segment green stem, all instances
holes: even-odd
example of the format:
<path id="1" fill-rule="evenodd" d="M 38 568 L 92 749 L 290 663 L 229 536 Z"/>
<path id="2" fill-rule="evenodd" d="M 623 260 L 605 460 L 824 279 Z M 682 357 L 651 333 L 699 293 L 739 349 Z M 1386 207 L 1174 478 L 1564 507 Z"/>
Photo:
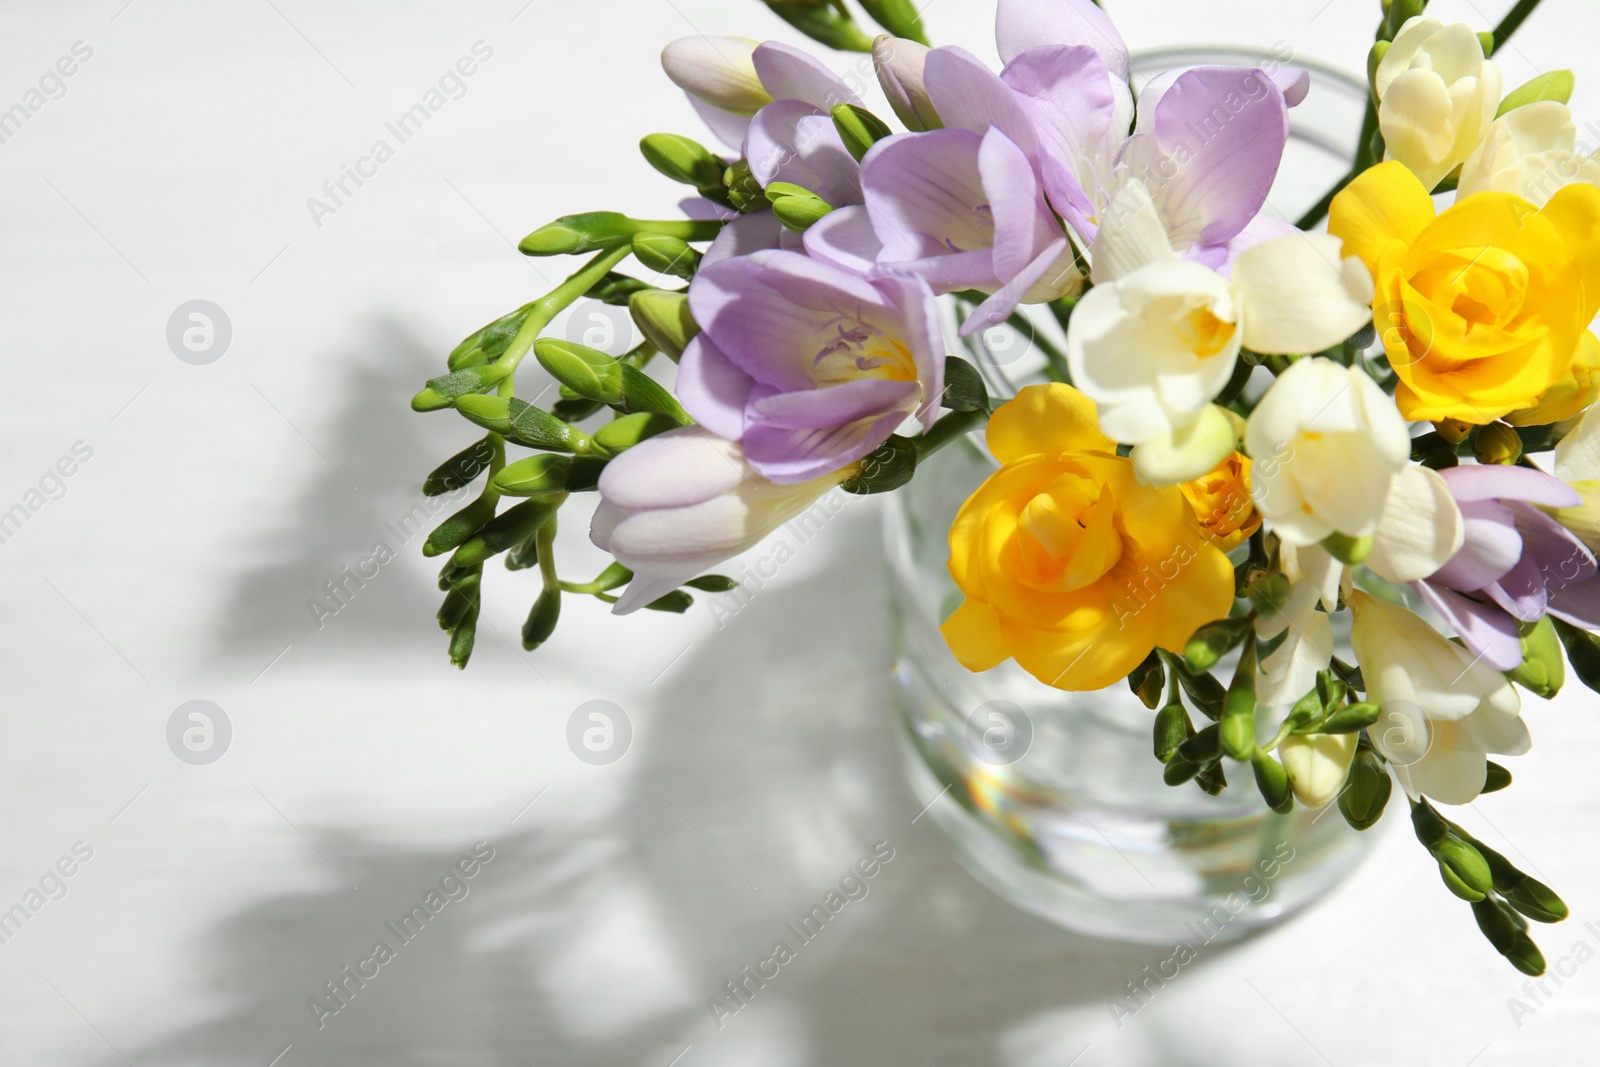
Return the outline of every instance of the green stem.
<path id="1" fill-rule="evenodd" d="M 1297 221 L 1297 227 L 1304 230 L 1316 225 L 1327 216 L 1333 200 L 1362 173 L 1376 162 L 1375 154 L 1372 150 L 1374 138 L 1378 131 L 1378 114 L 1376 102 L 1369 99 L 1352 168 L 1320 200 Z"/>
<path id="2" fill-rule="evenodd" d="M 987 421 L 989 417 L 989 412 L 980 411 L 952 412 L 940 418 L 928 432 L 912 439 L 916 445 L 919 462 L 935 453 L 953 441 L 961 438 Z"/>
<path id="3" fill-rule="evenodd" d="M 555 317 L 587 292 L 609 272 L 631 254 L 631 247 L 626 244 L 596 255 L 581 269 L 548 294 L 536 301 L 512 342 L 497 362 L 508 365 L 514 371 L 539 336 Z M 514 395 L 514 374 L 510 374 L 499 384 L 498 396 L 507 397 Z"/>
<path id="4" fill-rule="evenodd" d="M 1496 52 L 1504 45 L 1538 7 L 1542 0 L 1519 0 L 1507 15 L 1493 31 L 1494 48 Z"/>
<path id="5" fill-rule="evenodd" d="M 557 573 L 553 549 L 557 530 L 557 516 L 553 513 L 538 530 L 537 539 L 538 562 L 544 589 L 548 592 L 560 591 L 562 584 Z"/>

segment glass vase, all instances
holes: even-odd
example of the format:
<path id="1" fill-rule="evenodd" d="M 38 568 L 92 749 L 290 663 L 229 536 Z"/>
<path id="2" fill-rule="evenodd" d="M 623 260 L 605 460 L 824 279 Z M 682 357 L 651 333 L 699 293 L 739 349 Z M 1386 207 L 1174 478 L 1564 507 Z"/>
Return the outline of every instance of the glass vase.
<path id="1" fill-rule="evenodd" d="M 961 599 L 948 572 L 948 531 L 961 504 L 996 467 L 979 436 L 955 443 L 924 462 L 910 486 L 890 497 L 886 525 L 899 702 L 910 782 L 926 817 L 942 829 L 962 862 L 979 880 L 1021 909 L 1080 933 L 1130 942 L 1170 943 L 1232 939 L 1283 919 L 1321 897 L 1362 860 L 1368 841 L 1329 808 L 1276 814 L 1263 803 L 1248 767 L 1225 761 L 1230 786 L 1219 796 L 1207 796 L 1193 783 L 1168 788 L 1152 749 L 1153 714 L 1122 682 L 1100 692 L 1070 693 L 1050 689 L 1010 662 L 980 675 L 969 672 L 952 657 L 937 627 Z M 1302 62 L 1312 71 L 1312 91 L 1303 105 L 1291 111 L 1291 140 L 1267 209 L 1293 220 L 1348 170 L 1367 99 L 1363 80 Z M 974 360 L 998 397 L 1038 379 L 1042 361 L 1031 339 L 1007 328 L 979 335 Z M 1229 48 L 1144 53 L 1134 57 L 1135 84 L 1168 69 L 1205 65 L 1265 66 L 1273 57 Z M 1052 328 L 1036 318 L 1035 331 Z"/>

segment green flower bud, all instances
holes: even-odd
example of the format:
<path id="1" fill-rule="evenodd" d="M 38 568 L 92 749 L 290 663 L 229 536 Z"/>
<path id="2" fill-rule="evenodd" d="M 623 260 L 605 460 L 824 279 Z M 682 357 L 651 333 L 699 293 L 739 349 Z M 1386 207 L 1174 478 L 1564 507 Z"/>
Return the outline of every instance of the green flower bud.
<path id="1" fill-rule="evenodd" d="M 1163 706 L 1155 717 L 1153 731 L 1153 748 L 1156 758 L 1163 763 L 1169 763 L 1192 733 L 1192 727 L 1186 711 L 1180 702 Z"/>
<path id="2" fill-rule="evenodd" d="M 857 162 L 861 161 L 874 144 L 892 134 L 892 129 L 866 109 L 852 104 L 839 104 L 833 108 L 831 113 L 835 127 L 849 152 Z"/>
<path id="3" fill-rule="evenodd" d="M 449 648 L 449 660 L 459 669 L 465 669 L 475 646 L 475 636 L 478 613 L 475 607 L 452 632 Z"/>
<path id="4" fill-rule="evenodd" d="M 1412 803 L 1411 812 L 1414 830 L 1419 841 L 1432 853 L 1438 845 L 1450 836 L 1450 827 L 1426 799 Z"/>
<path id="5" fill-rule="evenodd" d="M 1245 593 L 1260 615 L 1268 617 L 1278 614 L 1288 599 L 1291 584 L 1285 575 L 1275 572 L 1263 572 L 1248 577 Z"/>
<path id="6" fill-rule="evenodd" d="M 622 366 L 615 358 L 591 348 L 556 338 L 542 338 L 535 342 L 534 353 L 540 364 L 560 383 L 581 397 L 606 404 L 619 403 L 623 396 Z"/>
<path id="7" fill-rule="evenodd" d="M 1242 761 L 1250 759 L 1256 747 L 1256 688 L 1257 656 L 1253 630 L 1249 630 L 1230 686 L 1225 696 L 1221 724 L 1222 749 L 1233 759 Z"/>
<path id="8" fill-rule="evenodd" d="M 1357 732 L 1372 725 L 1381 717 L 1382 710 L 1376 703 L 1361 702 L 1339 708 L 1326 718 L 1319 726 L 1319 732 L 1334 734 Z"/>
<path id="9" fill-rule="evenodd" d="M 510 399 L 489 395 L 469 395 L 460 398 L 456 406 L 457 411 L 470 421 L 487 429 L 503 435 L 509 432 L 510 424 Z"/>
<path id="10" fill-rule="evenodd" d="M 1185 646 L 1184 657 L 1189 666 L 1196 671 L 1209 671 L 1222 657 L 1242 642 L 1253 627 L 1253 621 L 1246 616 L 1213 621 L 1200 627 Z"/>
<path id="11" fill-rule="evenodd" d="M 1486 761 L 1487 765 L 1485 782 L 1482 792 L 1486 794 L 1496 792 L 1505 788 L 1512 784 L 1512 775 L 1506 768 L 1492 761 Z"/>
<path id="12" fill-rule="evenodd" d="M 1568 662 L 1581 682 L 1592 690 L 1600 691 L 1600 639 L 1590 632 L 1579 629 L 1560 619 L 1552 619 L 1555 629 L 1567 652 Z"/>
<path id="13" fill-rule="evenodd" d="M 1473 903 L 1472 910 L 1479 929 L 1494 948 L 1503 955 L 1508 954 L 1524 935 L 1523 930 L 1509 910 L 1491 897 Z"/>
<path id="14" fill-rule="evenodd" d="M 519 544 L 536 533 L 556 512 L 565 498 L 565 494 L 555 497 L 549 496 L 528 500 L 509 509 L 484 526 L 478 534 L 458 548 L 451 561 L 455 566 L 465 568 L 478 566 L 488 559 Z"/>
<path id="15" fill-rule="evenodd" d="M 685 583 L 688 587 L 707 592 L 718 593 L 727 593 L 739 588 L 739 583 L 732 579 L 721 575 L 705 575 Z"/>
<path id="16" fill-rule="evenodd" d="M 1153 710 L 1160 706 L 1162 691 L 1165 685 L 1165 671 L 1158 653 L 1153 652 L 1130 673 L 1127 680 L 1130 688 L 1141 700 L 1146 707 Z"/>
<path id="17" fill-rule="evenodd" d="M 721 189 L 726 163 L 697 142 L 675 134 L 656 133 L 644 137 L 639 144 L 641 152 L 652 167 L 671 180 L 698 188 L 713 186 Z"/>
<path id="18" fill-rule="evenodd" d="M 499 363 L 467 367 L 429 380 L 425 388 L 412 399 L 412 410 L 420 412 L 449 408 L 461 396 L 485 393 L 491 390 L 512 373 L 514 367 Z"/>
<path id="19" fill-rule="evenodd" d="M 1550 101 L 1569 104 L 1575 87 L 1574 71 L 1563 69 L 1541 73 L 1506 96 L 1500 104 L 1496 118 L 1500 117 L 1516 109 L 1535 102 Z"/>
<path id="20" fill-rule="evenodd" d="M 619 563 L 613 562 L 600 574 L 592 584 L 601 592 L 607 592 L 628 584 L 634 576 L 633 572 L 626 567 Z"/>
<path id="21" fill-rule="evenodd" d="M 928 43 L 922 24 L 919 11 L 913 0 L 860 0 L 862 8 L 881 26 L 895 36 L 912 40 L 924 44 Z"/>
<path id="22" fill-rule="evenodd" d="M 570 458 L 560 455 L 544 454 L 526 458 L 510 464 L 498 472 L 493 479 L 494 487 L 504 495 L 519 497 L 541 496 L 565 491 L 567 476 L 572 462 Z"/>
<path id="23" fill-rule="evenodd" d="M 1480 894 L 1487 894 L 1493 887 L 1493 878 L 1486 860 L 1475 846 L 1451 834 L 1429 851 L 1440 863 L 1442 869 L 1447 869 L 1465 886 Z"/>
<path id="24" fill-rule="evenodd" d="M 1163 779 L 1166 785 L 1173 787 L 1179 786 L 1193 779 L 1202 769 L 1201 765 L 1191 762 L 1180 755 L 1175 755 L 1166 765 L 1163 775 Z"/>
<path id="25" fill-rule="evenodd" d="M 482 574 L 480 567 L 465 572 L 456 582 L 452 583 L 436 617 L 441 629 L 449 632 L 456 630 L 466 619 L 469 613 L 475 612 L 478 608 Z"/>
<path id="26" fill-rule="evenodd" d="M 427 476 L 423 485 L 423 493 L 427 496 L 437 496 L 456 491 L 470 484 L 489 467 L 494 457 L 494 449 L 486 437 L 475 442 L 443 463 Z"/>
<path id="27" fill-rule="evenodd" d="M 1391 42 L 1407 21 L 1422 14 L 1427 0 L 1392 0 L 1388 9 L 1381 37 Z"/>
<path id="28" fill-rule="evenodd" d="M 1476 428 L 1472 437 L 1474 454 L 1480 463 L 1488 465 L 1511 465 L 1516 463 L 1523 453 L 1522 441 L 1515 429 L 1500 421 Z"/>
<path id="29" fill-rule="evenodd" d="M 693 604 L 693 597 L 681 589 L 671 592 L 645 605 L 645 609 L 657 611 L 680 614 L 685 613 Z"/>
<path id="30" fill-rule="evenodd" d="M 654 347 L 675 361 L 680 357 L 685 347 L 699 332 L 699 325 L 694 321 L 685 293 L 654 289 L 634 294 L 629 300 L 628 305 L 634 321 L 644 336 Z"/>
<path id="31" fill-rule="evenodd" d="M 775 13 L 811 38 L 838 50 L 870 52 L 872 41 L 839 6 L 835 6 L 832 0 L 766 0 L 767 6 Z"/>
<path id="32" fill-rule="evenodd" d="M 1378 67 L 1392 45 L 1392 41 L 1384 40 L 1378 40 L 1369 52 L 1367 63 L 1368 83 L 1375 99 L 1376 95 L 1376 75 Z"/>
<path id="33" fill-rule="evenodd" d="M 534 651 L 546 642 L 554 632 L 559 621 L 561 606 L 561 591 L 555 588 L 547 588 L 542 590 L 524 624 L 521 636 L 523 648 L 527 651 Z"/>
<path id="34" fill-rule="evenodd" d="M 1522 627 L 1521 643 L 1523 654 L 1523 664 L 1506 674 L 1509 679 L 1545 699 L 1551 699 L 1560 691 L 1565 679 L 1565 661 L 1553 619 L 1546 615 L 1531 627 Z"/>
<path id="35" fill-rule="evenodd" d="M 583 295 L 587 298 L 615 306 L 627 306 L 631 298 L 635 293 L 657 288 L 649 283 L 617 272 L 609 272 Z"/>
<path id="36" fill-rule="evenodd" d="M 1392 779 L 1387 768 L 1375 752 L 1367 747 L 1358 750 L 1347 779 L 1346 786 L 1337 800 L 1340 811 L 1351 827 L 1365 831 L 1380 820 L 1392 792 Z"/>
<path id="37" fill-rule="evenodd" d="M 692 278 L 698 269 L 703 256 L 686 242 L 678 238 L 655 234 L 638 234 L 633 237 L 631 246 L 634 256 L 648 269 L 659 273 L 686 279 Z"/>
<path id="38" fill-rule="evenodd" d="M 1531 977 L 1540 977 L 1546 972 L 1547 963 L 1541 952 L 1531 939 L 1523 935 L 1518 938 L 1509 951 L 1505 953 L 1506 958 L 1522 973 Z"/>
<path id="39" fill-rule="evenodd" d="M 1435 432 L 1446 444 L 1453 447 L 1459 445 L 1469 437 L 1474 429 L 1472 425 L 1457 419 L 1442 419 L 1434 422 Z"/>
<path id="40" fill-rule="evenodd" d="M 1529 918 L 1542 923 L 1553 923 L 1565 920 L 1570 914 L 1570 910 L 1561 897 L 1547 886 L 1531 877 L 1524 876 L 1511 888 L 1501 891 L 1510 905 Z"/>
<path id="41" fill-rule="evenodd" d="M 1448 889 L 1459 898 L 1471 902 L 1483 901 L 1487 894 L 1477 890 L 1466 884 L 1455 872 L 1455 871 L 1441 860 L 1438 865 L 1441 878 Z"/>
<path id="42" fill-rule="evenodd" d="M 1294 803 L 1287 772 L 1281 763 L 1269 753 L 1257 747 L 1253 752 L 1251 762 L 1259 792 L 1268 805 L 1278 814 L 1285 814 L 1292 810 Z"/>
<path id="43" fill-rule="evenodd" d="M 1336 531 L 1323 540 L 1322 546 L 1339 561 L 1353 566 L 1363 563 L 1370 554 L 1374 541 L 1373 536 L 1353 537 Z"/>
<path id="44" fill-rule="evenodd" d="M 423 547 L 423 555 L 430 558 L 458 548 L 479 532 L 495 516 L 495 501 L 478 498 L 450 516 L 431 532 Z"/>
<path id="45" fill-rule="evenodd" d="M 487 396 L 460 397 L 456 405 L 457 410 L 472 422 L 527 447 L 550 451 L 579 453 L 589 451 L 591 444 L 587 435 L 556 417 L 519 399 Z"/>
<path id="46" fill-rule="evenodd" d="M 1211 796 L 1219 796 L 1225 789 L 1227 785 L 1226 775 L 1219 761 L 1202 767 L 1194 779 L 1197 785 L 1206 793 Z"/>
<path id="47" fill-rule="evenodd" d="M 1179 746 L 1177 752 L 1180 757 L 1190 762 L 1201 765 L 1214 761 L 1222 755 L 1223 749 L 1220 724 L 1212 723 L 1182 742 Z"/>
<path id="48" fill-rule="evenodd" d="M 1181 659 L 1168 660 L 1184 692 L 1189 698 L 1195 709 L 1213 720 L 1221 719 L 1226 691 L 1220 682 L 1208 672 L 1191 672 Z"/>
<path id="49" fill-rule="evenodd" d="M 510 344 L 520 330 L 523 323 L 535 307 L 537 302 L 525 305 L 475 332 L 460 343 L 450 354 L 447 361 L 449 369 L 453 371 L 498 359 Z"/>
<path id="50" fill-rule="evenodd" d="M 724 174 L 723 181 L 731 205 L 742 214 L 765 209 L 768 205 L 763 189 L 755 178 L 747 161 L 741 160 L 731 165 Z"/>
<path id="51" fill-rule="evenodd" d="M 615 212 L 592 212 L 561 217 L 524 237 L 518 247 L 523 254 L 533 256 L 579 254 L 613 248 L 626 242 L 639 230 L 638 223 L 622 214 Z"/>
<path id="52" fill-rule="evenodd" d="M 592 440 L 608 453 L 615 455 L 649 438 L 679 426 L 678 421 L 666 416 L 649 412 L 642 412 L 615 419 L 594 433 Z"/>
<path id="53" fill-rule="evenodd" d="M 766 190 L 766 195 L 778 219 L 784 226 L 797 233 L 802 233 L 833 210 L 832 206 L 814 193 L 799 186 L 775 181 Z"/>
<path id="54" fill-rule="evenodd" d="M 1494 53 L 1496 49 L 1496 38 L 1492 31 L 1478 31 L 1477 36 L 1480 42 L 1480 47 L 1485 58 L 1491 57 Z"/>

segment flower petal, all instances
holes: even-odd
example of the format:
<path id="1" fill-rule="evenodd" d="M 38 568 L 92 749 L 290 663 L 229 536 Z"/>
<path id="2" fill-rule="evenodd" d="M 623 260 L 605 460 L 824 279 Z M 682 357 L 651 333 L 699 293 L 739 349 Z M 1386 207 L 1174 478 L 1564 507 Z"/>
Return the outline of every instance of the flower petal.
<path id="1" fill-rule="evenodd" d="M 850 206 L 836 209 L 808 228 L 803 236 L 804 249 L 810 257 L 843 270 L 865 275 L 873 271 L 883 247 L 872 224 L 866 206 Z"/>
<path id="2" fill-rule="evenodd" d="M 1131 175 L 1142 178 L 1154 193 L 1176 248 L 1197 244 L 1221 244 L 1238 234 L 1261 209 L 1277 175 L 1288 134 L 1287 106 L 1279 88 L 1259 69 L 1237 67 L 1203 67 L 1182 72 L 1157 101 L 1147 130 L 1130 140 L 1122 157 Z"/>
<path id="3" fill-rule="evenodd" d="M 1031 455 L 1062 453 L 1079 450 L 1092 450 L 1115 453 L 1115 443 L 1099 430 L 1094 404 L 1078 390 L 1069 386 L 1027 386 L 995 411 L 988 424 L 986 438 L 988 448 L 1001 464 L 1013 464 Z"/>
<path id="4" fill-rule="evenodd" d="M 1408 247 L 1435 220 L 1436 212 L 1427 188 L 1400 162 L 1381 163 L 1366 171 L 1334 198 L 1329 213 L 1329 232 L 1342 239 L 1344 254 L 1359 257 L 1375 275 L 1382 256 L 1391 249 Z"/>
<path id="5" fill-rule="evenodd" d="M 1359 258 L 1342 258 L 1340 239 L 1327 234 L 1302 234 L 1280 237 L 1257 245 L 1240 254 L 1233 269 L 1233 282 L 1242 302 L 1243 345 L 1253 351 L 1269 354 L 1318 352 L 1343 342 L 1371 321 L 1372 277 Z"/>
<path id="6" fill-rule="evenodd" d="M 1368 567 L 1388 581 L 1403 584 L 1429 577 L 1447 563 L 1462 546 L 1465 534 L 1461 513 L 1444 480 L 1436 471 L 1420 466 L 1408 466 L 1394 476 L 1367 563 Z"/>
<path id="7" fill-rule="evenodd" d="M 860 98 L 848 85 L 824 64 L 804 51 L 779 42 L 769 41 L 758 46 L 752 55 L 752 60 L 763 87 L 776 100 L 800 101 L 823 112 L 828 112 L 839 103 L 863 106 Z"/>
<path id="8" fill-rule="evenodd" d="M 749 375 L 728 358 L 703 331 L 691 340 L 681 355 L 674 390 L 684 407 L 698 423 L 722 438 L 736 441 L 743 435 L 745 410 L 753 382 Z"/>
<path id="9" fill-rule="evenodd" d="M 1087 45 L 1097 52 L 1108 69 L 1119 78 L 1126 79 L 1129 72 L 1129 51 L 1111 18 L 1092 0 L 999 0 L 997 11 L 997 44 L 1003 61 L 1008 62 L 1024 52 L 1045 45 Z"/>

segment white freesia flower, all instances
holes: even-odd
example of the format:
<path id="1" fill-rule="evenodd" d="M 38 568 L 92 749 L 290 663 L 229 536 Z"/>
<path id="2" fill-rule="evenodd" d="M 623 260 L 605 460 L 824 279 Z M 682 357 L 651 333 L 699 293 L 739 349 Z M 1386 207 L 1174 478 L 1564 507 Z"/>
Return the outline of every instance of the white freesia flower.
<path id="1" fill-rule="evenodd" d="M 1379 125 L 1387 146 L 1386 159 L 1401 161 L 1431 190 L 1466 160 L 1486 137 L 1501 100 L 1502 78 L 1498 65 L 1485 57 L 1477 32 L 1467 23 L 1445 24 L 1431 17 L 1419 16 L 1406 21 L 1375 70 L 1374 85 L 1379 101 Z"/>
<path id="2" fill-rule="evenodd" d="M 1203 476 L 1231 451 L 1235 442 L 1210 404 L 1233 375 L 1241 346 L 1270 355 L 1317 351 L 1345 340 L 1370 320 L 1371 277 L 1359 260 L 1341 257 L 1341 241 L 1326 234 L 1290 234 L 1250 247 L 1237 258 L 1230 279 L 1201 264 L 1178 259 L 1147 187 L 1135 178 L 1115 193 L 1092 248 L 1094 288 L 1079 302 L 1069 325 L 1067 355 L 1074 384 L 1098 404 L 1102 430 L 1117 441 L 1135 446 L 1134 459 L 1148 478 L 1167 483 Z M 1141 462 L 1141 450 L 1161 455 L 1161 463 Z"/>
<path id="3" fill-rule="evenodd" d="M 1328 668 L 1335 647 L 1329 613 L 1337 609 L 1343 566 L 1319 545 L 1296 546 L 1285 542 L 1280 549 L 1281 568 L 1291 584 L 1289 595 L 1277 611 L 1261 615 L 1254 626 L 1259 640 L 1270 640 L 1288 631 L 1279 647 L 1261 661 L 1262 676 L 1257 680 L 1257 701 L 1264 706 L 1290 705 L 1313 688 L 1318 673 Z M 1327 610 L 1318 611 L 1319 603 Z"/>
<path id="4" fill-rule="evenodd" d="M 1577 127 L 1569 106 L 1556 101 L 1539 101 L 1516 108 L 1494 122 L 1485 140 L 1464 163 L 1458 189 L 1461 197 L 1488 190 L 1515 194 L 1542 208 L 1561 187 L 1581 181 L 1600 186 L 1600 159 L 1577 152 Z"/>
<path id="5" fill-rule="evenodd" d="M 1531 740 L 1520 714 L 1520 698 L 1505 676 L 1447 639 L 1413 612 L 1355 590 L 1348 599 L 1354 615 L 1351 640 L 1367 686 L 1367 698 L 1380 706 L 1383 715 L 1367 732 L 1376 748 L 1390 762 L 1403 788 L 1413 797 L 1426 796 L 1448 804 L 1466 804 L 1480 795 L 1486 778 L 1488 753 L 1518 755 L 1527 751 Z"/>
<path id="6" fill-rule="evenodd" d="M 740 115 L 752 115 L 772 100 L 756 71 L 753 55 L 760 42 L 742 37 L 693 36 L 672 41 L 662 52 L 662 65 L 669 78 L 692 97 L 721 110 Z"/>
<path id="7" fill-rule="evenodd" d="M 1291 735 L 1280 744 L 1279 753 L 1296 799 L 1309 808 L 1320 808 L 1334 801 L 1342 790 L 1359 744 L 1359 734 L 1340 734 Z"/>
<path id="8" fill-rule="evenodd" d="M 1465 526 L 1462 514 L 1445 480 L 1433 469 L 1411 464 L 1394 475 L 1374 537 L 1373 547 L 1365 562 L 1370 569 L 1388 581 L 1403 584 L 1429 577 L 1445 565 L 1464 544 Z"/>
<path id="9" fill-rule="evenodd" d="M 612 610 L 623 615 L 645 606 L 712 567 L 752 547 L 854 473 L 851 467 L 801 484 L 774 484 L 754 471 L 745 460 L 741 445 L 722 439 L 698 426 L 664 432 L 627 450 L 607 465 L 599 480 L 600 503 L 591 523 L 591 540 L 636 574 Z"/>
<path id="10" fill-rule="evenodd" d="M 1394 475 L 1409 464 L 1411 446 L 1408 427 L 1392 400 L 1362 370 L 1319 357 L 1299 360 L 1279 377 L 1251 414 L 1245 437 L 1247 450 L 1253 461 L 1252 481 L 1257 510 L 1268 520 L 1285 543 L 1312 545 L 1337 532 L 1356 538 L 1376 533 Z"/>

